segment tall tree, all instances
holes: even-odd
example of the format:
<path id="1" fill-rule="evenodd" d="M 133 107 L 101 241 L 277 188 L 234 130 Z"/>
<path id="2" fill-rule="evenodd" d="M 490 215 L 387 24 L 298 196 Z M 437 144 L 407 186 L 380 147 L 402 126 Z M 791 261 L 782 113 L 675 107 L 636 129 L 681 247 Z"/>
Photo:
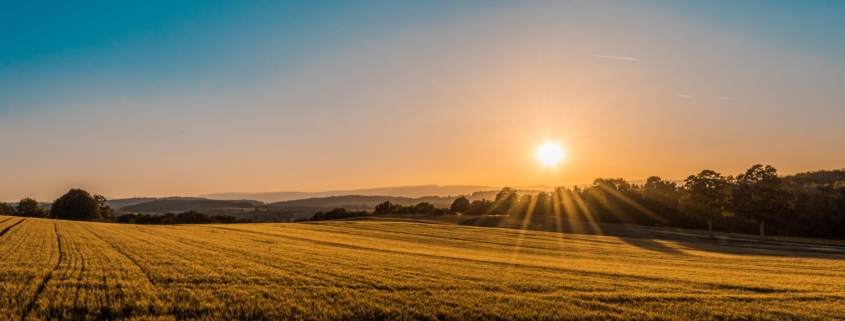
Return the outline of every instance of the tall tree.
<path id="1" fill-rule="evenodd" d="M 657 176 L 653 176 L 648 178 L 642 189 L 643 197 L 643 205 L 659 215 L 663 218 L 668 220 L 677 217 L 680 199 L 682 195 L 682 191 L 675 182 L 664 180 Z"/>
<path id="2" fill-rule="evenodd" d="M 15 215 L 15 211 L 14 207 L 5 203 L 0 203 L 0 215 L 11 216 Z"/>
<path id="3" fill-rule="evenodd" d="M 466 214 L 473 215 L 483 215 L 490 214 L 490 209 L 494 203 L 492 201 L 484 199 L 477 200 L 471 201 L 470 209 Z"/>
<path id="4" fill-rule="evenodd" d="M 646 182 L 643 186 L 643 196 L 647 199 L 653 200 L 666 206 L 678 206 L 678 203 L 681 196 L 681 191 L 675 182 L 664 180 L 657 176 L 653 176 L 648 178 Z"/>
<path id="5" fill-rule="evenodd" d="M 534 199 L 534 206 L 533 215 L 549 215 L 550 209 L 552 205 L 549 194 L 540 191 Z"/>
<path id="6" fill-rule="evenodd" d="M 592 215 L 596 222 L 602 222 L 602 217 L 604 212 L 607 212 L 610 206 L 607 197 L 606 193 L 601 187 L 597 186 L 593 186 L 586 188 L 582 193 L 586 195 L 584 198 L 590 214 Z"/>
<path id="7" fill-rule="evenodd" d="M 428 215 L 433 213 L 436 209 L 434 205 L 428 202 L 422 202 L 413 206 L 413 210 L 414 214 L 424 214 Z"/>
<path id="8" fill-rule="evenodd" d="M 455 213 L 459 213 L 463 214 L 469 211 L 470 209 L 470 202 L 466 197 L 462 196 L 456 199 L 455 200 L 451 205 L 450 210 Z"/>
<path id="9" fill-rule="evenodd" d="M 760 227 L 760 240 L 765 241 L 764 229 L 766 221 L 776 220 L 790 211 L 794 206 L 794 198 L 782 177 L 778 175 L 777 170 L 770 165 L 756 164 L 737 177 L 737 182 L 733 190 L 733 210 L 740 216 L 756 220 Z"/>
<path id="10" fill-rule="evenodd" d="M 97 199 L 86 191 L 79 189 L 72 189 L 62 196 L 53 203 L 51 210 L 52 215 L 56 218 L 60 219 L 90 221 L 103 221 L 108 218 L 103 214 L 111 209 L 102 209 L 101 206 L 105 204 L 105 199 L 100 196 L 102 203 Z"/>
<path id="11" fill-rule="evenodd" d="M 115 216 L 114 211 L 110 206 L 106 204 L 107 200 L 104 196 L 94 194 L 93 196 L 94 200 L 98 203 L 98 207 L 100 214 L 101 220 L 104 221 L 112 222 L 116 220 L 116 216 Z"/>
<path id="12" fill-rule="evenodd" d="M 390 201 L 386 201 L 384 202 L 379 204 L 375 206 L 374 213 L 372 214 L 381 215 L 394 214 L 398 211 L 398 207 L 393 204 L 392 205 Z"/>
<path id="13" fill-rule="evenodd" d="M 16 216 L 33 217 L 48 217 L 47 212 L 40 208 L 38 202 L 31 198 L 28 197 L 21 200 L 16 208 Z"/>
<path id="14" fill-rule="evenodd" d="M 701 173 L 689 176 L 685 181 L 683 195 L 680 200 L 680 205 L 683 211 L 692 216 L 707 220 L 709 236 L 713 237 L 712 223 L 714 218 L 719 215 L 729 216 L 728 208 L 730 204 L 731 194 L 731 183 L 728 178 L 712 170 L 703 170 Z"/>
<path id="15" fill-rule="evenodd" d="M 509 187 L 505 187 L 497 194 L 493 203 L 494 211 L 495 211 L 501 214 L 507 214 L 513 205 L 518 201 L 519 197 L 517 190 Z"/>
<path id="16" fill-rule="evenodd" d="M 515 204 L 513 204 L 508 212 L 518 215 L 533 214 L 533 208 L 531 213 L 527 213 L 532 204 L 534 200 L 534 196 L 530 194 L 524 194 L 520 195 Z"/>

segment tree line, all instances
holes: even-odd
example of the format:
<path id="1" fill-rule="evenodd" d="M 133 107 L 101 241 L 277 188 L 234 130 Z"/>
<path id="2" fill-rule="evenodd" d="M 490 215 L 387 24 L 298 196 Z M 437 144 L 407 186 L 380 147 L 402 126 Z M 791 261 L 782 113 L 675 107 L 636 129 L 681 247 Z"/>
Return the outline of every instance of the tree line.
<path id="1" fill-rule="evenodd" d="M 92 194 L 80 189 L 71 189 L 70 191 L 54 201 L 49 209 L 40 208 L 38 201 L 28 197 L 23 199 L 14 207 L 4 203 L 0 203 L 0 215 L 58 219 L 84 221 L 111 222 L 134 224 L 192 224 L 215 223 L 247 223 L 253 221 L 248 219 L 239 219 L 233 216 L 225 215 L 209 215 L 195 211 L 190 211 L 176 214 L 170 213 L 159 215 L 139 214 L 131 213 L 115 217 L 115 211 L 106 203 L 107 199 L 100 195 Z"/>
<path id="2" fill-rule="evenodd" d="M 30 217 L 45 218 L 51 218 L 71 220 L 108 222 L 116 220 L 114 211 L 110 206 L 106 205 L 106 198 L 100 195 L 95 194 L 93 195 L 81 189 L 71 189 L 70 191 L 54 201 L 49 209 L 43 209 L 36 200 L 28 197 L 21 200 L 17 206 L 13 207 L 7 204 L 0 204 L 0 214 L 4 215 Z"/>
<path id="3" fill-rule="evenodd" d="M 464 196 L 455 199 L 450 208 L 438 209 L 428 203 L 406 206 L 385 202 L 376 206 L 373 212 L 336 210 L 316 215 L 311 220 L 337 219 L 373 215 L 410 214 L 444 215 L 449 214 L 476 215 L 551 215 L 573 220 L 646 225 L 660 225 L 687 228 L 707 228 L 712 237 L 714 225 L 725 232 L 758 233 L 763 241 L 766 228 L 779 235 L 826 238 L 845 238 L 845 170 L 810 172 L 787 177 L 779 175 L 773 166 L 757 164 L 737 176 L 725 176 L 709 169 L 687 177 L 681 185 L 655 176 L 649 177 L 644 184 L 633 184 L 621 178 L 598 178 L 590 186 L 558 187 L 553 191 L 519 195 L 515 189 L 506 187 L 499 191 L 493 200 L 481 199 L 471 201 Z"/>
<path id="4" fill-rule="evenodd" d="M 117 223 L 134 224 L 152 224 L 156 225 L 169 224 L 201 224 L 224 223 L 254 223 L 249 219 L 240 219 L 236 217 L 228 215 L 210 215 L 195 211 L 189 211 L 176 214 L 174 213 L 168 213 L 159 215 L 145 214 L 140 214 L 132 213 L 119 216 L 116 220 Z"/>
<path id="5" fill-rule="evenodd" d="M 727 232 L 754 233 L 759 232 L 762 240 L 766 229 L 782 236 L 795 236 L 825 238 L 845 238 L 845 170 L 809 172 L 783 177 L 773 166 L 757 164 L 740 174 L 726 176 L 709 169 L 687 177 L 681 185 L 655 176 L 649 177 L 644 184 L 633 184 L 621 178 L 598 178 L 590 186 L 559 187 L 549 193 L 519 195 L 514 188 L 504 187 L 492 200 L 482 199 L 470 201 L 464 196 L 455 199 L 449 208 L 438 208 L 427 202 L 406 206 L 386 202 L 376 205 L 373 211 L 351 211 L 340 208 L 325 212 L 318 212 L 309 220 L 330 220 L 375 215 L 410 214 L 437 215 L 457 214 L 468 215 L 550 215 L 573 220 L 646 225 L 661 225 L 688 228 L 708 228 L 711 235 L 714 227 Z M 53 203 L 49 210 L 42 209 L 34 199 L 25 198 L 15 207 L 0 203 L 0 215 L 12 215 L 76 220 L 150 224 L 231 223 L 244 221 L 225 215 L 211 216 L 198 212 L 158 215 L 130 214 L 115 217 L 114 211 L 107 205 L 104 197 L 78 189 L 72 189 Z"/>

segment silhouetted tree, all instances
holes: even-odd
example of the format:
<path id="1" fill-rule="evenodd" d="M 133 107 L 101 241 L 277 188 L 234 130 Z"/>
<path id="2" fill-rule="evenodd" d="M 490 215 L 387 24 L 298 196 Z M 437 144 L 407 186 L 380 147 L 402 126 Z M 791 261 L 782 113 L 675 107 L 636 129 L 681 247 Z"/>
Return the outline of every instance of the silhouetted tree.
<path id="1" fill-rule="evenodd" d="M 674 182 L 663 180 L 657 176 L 652 176 L 648 178 L 643 186 L 643 194 L 644 198 L 654 201 L 668 207 L 677 207 L 681 196 L 682 196 L 682 190 L 678 188 L 677 184 Z"/>
<path id="2" fill-rule="evenodd" d="M 11 216 L 15 215 L 15 211 L 14 207 L 5 203 L 0 203 L 0 215 Z"/>
<path id="3" fill-rule="evenodd" d="M 533 215 L 549 215 L 549 211 L 551 207 L 550 195 L 544 192 L 539 192 L 532 202 L 534 202 Z"/>
<path id="4" fill-rule="evenodd" d="M 239 219 L 233 216 L 227 215 L 218 215 L 210 216 L 204 213 L 192 211 L 177 214 L 169 213 L 162 215 L 138 214 L 133 213 L 121 215 L 115 219 L 116 223 L 141 224 L 192 224 L 215 223 L 250 223 L 254 221 L 247 219 Z"/>
<path id="5" fill-rule="evenodd" d="M 110 206 L 106 204 L 107 200 L 104 196 L 94 194 L 93 196 L 94 200 L 98 203 L 98 209 L 100 213 L 101 219 L 103 221 L 112 222 L 116 220 L 115 216 L 114 211 Z"/>
<path id="6" fill-rule="evenodd" d="M 466 213 L 469 215 L 483 215 L 490 214 L 490 210 L 493 204 L 493 202 L 489 200 L 483 199 L 478 200 L 471 201 L 470 210 Z"/>
<path id="7" fill-rule="evenodd" d="M 582 196 L 583 191 L 580 187 L 576 186 L 571 189 L 566 187 L 557 187 L 552 193 L 550 197 L 549 208 L 547 215 L 552 215 L 565 217 L 571 219 L 583 220 L 584 219 L 592 219 L 591 213 L 586 213 L 586 204 Z"/>
<path id="8" fill-rule="evenodd" d="M 398 211 L 398 206 L 397 206 L 389 201 L 384 202 L 377 205 L 376 206 L 374 211 L 373 214 L 378 215 L 396 214 Z"/>
<path id="9" fill-rule="evenodd" d="M 454 200 L 450 207 L 451 212 L 459 213 L 463 214 L 469 211 L 471 203 L 470 202 L 466 197 L 462 196 Z"/>
<path id="10" fill-rule="evenodd" d="M 330 220 L 350 218 L 368 216 L 371 214 L 366 211 L 349 211 L 343 208 L 336 208 L 332 210 L 327 212 L 320 211 L 314 214 L 310 220 L 316 221 L 325 220 Z"/>
<path id="11" fill-rule="evenodd" d="M 194 211 L 189 211 L 187 212 L 179 213 L 172 222 L 175 224 L 195 224 L 214 223 L 218 223 L 219 221 L 203 213 L 198 212 Z"/>
<path id="12" fill-rule="evenodd" d="M 36 200 L 27 197 L 21 200 L 18 204 L 15 211 L 17 216 L 30 217 L 48 217 L 47 212 L 40 208 L 38 203 Z"/>
<path id="13" fill-rule="evenodd" d="M 583 193 L 587 196 L 585 198 L 585 203 L 596 222 L 601 222 L 602 213 L 607 212 L 610 207 L 606 193 L 607 192 L 598 186 L 592 186 L 585 189 Z"/>
<path id="14" fill-rule="evenodd" d="M 496 196 L 494 201 L 492 210 L 497 213 L 502 214 L 507 214 L 511 208 L 519 199 L 519 195 L 517 194 L 517 190 L 509 187 L 504 187 Z"/>
<path id="15" fill-rule="evenodd" d="M 692 216 L 706 220 L 708 224 L 709 237 L 713 237 L 712 226 L 713 219 L 718 215 L 728 215 L 728 208 L 731 198 L 731 184 L 728 178 L 712 170 L 703 170 L 701 173 L 689 176 L 685 181 L 684 192 L 680 200 L 680 206 L 684 211 Z"/>
<path id="16" fill-rule="evenodd" d="M 782 177 L 777 174 L 777 170 L 770 165 L 757 164 L 748 169 L 745 173 L 738 176 L 733 191 L 733 211 L 740 216 L 753 219 L 760 224 L 760 240 L 765 241 L 764 230 L 765 222 L 777 219 L 793 208 L 793 196 L 789 191 Z"/>
<path id="17" fill-rule="evenodd" d="M 815 237 L 838 238 L 845 238 L 845 182 L 840 181 L 832 184 L 823 184 L 809 183 L 805 185 L 792 185 L 786 182 L 794 199 L 794 208 L 791 215 L 783 217 L 775 223 L 780 223 L 779 230 L 788 234 L 797 235 L 811 235 Z"/>
<path id="18" fill-rule="evenodd" d="M 432 211 L 431 215 L 445 216 L 446 215 L 452 214 L 451 210 L 444 208 L 436 208 Z"/>
<path id="19" fill-rule="evenodd" d="M 87 221 L 104 221 L 113 219 L 112 211 L 110 207 L 103 208 L 105 205 L 105 198 L 98 195 L 93 196 L 86 191 L 79 189 L 72 189 L 62 196 L 53 203 L 51 209 L 51 213 L 53 217 L 60 219 Z"/>
<path id="20" fill-rule="evenodd" d="M 435 206 L 432 204 L 428 202 L 421 202 L 414 206 L 413 210 L 414 214 L 431 214 L 435 211 Z"/>
<path id="21" fill-rule="evenodd" d="M 679 188 L 675 182 L 664 180 L 657 176 L 653 176 L 648 178 L 642 189 L 643 191 L 643 206 L 651 210 L 658 215 L 663 218 L 670 221 L 679 219 L 679 205 L 683 190 Z"/>

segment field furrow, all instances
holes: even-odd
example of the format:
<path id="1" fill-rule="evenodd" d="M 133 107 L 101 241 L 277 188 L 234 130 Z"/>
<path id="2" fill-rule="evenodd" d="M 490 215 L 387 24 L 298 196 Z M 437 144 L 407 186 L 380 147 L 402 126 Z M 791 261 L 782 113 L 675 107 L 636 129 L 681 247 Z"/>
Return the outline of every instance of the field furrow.
<path id="1" fill-rule="evenodd" d="M 436 224 L 384 222 L 334 222 L 314 224 L 266 224 L 149 226 L 28 219 L 19 221 L 0 219 L 0 228 L 13 226 L 0 239 L 0 250 L 5 259 L 0 264 L 0 315 L 18 319 L 148 319 L 171 320 L 289 319 L 509 319 L 845 319 L 845 266 L 840 255 L 734 248 L 715 245 Z"/>
<path id="2" fill-rule="evenodd" d="M 19 224 L 23 223 L 26 219 L 16 218 L 9 218 L 0 223 L 0 237 L 4 236 L 10 230 L 15 227 Z"/>
<path id="3" fill-rule="evenodd" d="M 52 221 L 35 219 L 20 220 L 13 229 L 9 229 L 7 233 L 0 238 L 0 252 L 5 257 L 0 263 L 0 315 L 16 318 L 22 318 L 29 312 L 38 296 L 43 289 L 43 285 L 55 269 L 60 259 L 59 246 L 55 230 L 55 226 Z"/>

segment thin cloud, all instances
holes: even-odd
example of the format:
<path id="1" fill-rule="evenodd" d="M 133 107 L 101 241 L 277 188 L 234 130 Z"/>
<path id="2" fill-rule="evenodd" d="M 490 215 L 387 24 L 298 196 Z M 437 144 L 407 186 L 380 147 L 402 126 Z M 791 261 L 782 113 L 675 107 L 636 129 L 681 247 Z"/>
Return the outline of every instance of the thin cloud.
<path id="1" fill-rule="evenodd" d="M 691 96 L 682 94 L 677 94 L 677 96 L 687 98 L 691 98 Z"/>
<path id="2" fill-rule="evenodd" d="M 635 61 L 639 61 L 639 59 L 635 58 L 624 57 L 612 56 L 594 55 L 592 56 L 595 57 L 604 58 L 615 59 L 626 60 Z"/>

